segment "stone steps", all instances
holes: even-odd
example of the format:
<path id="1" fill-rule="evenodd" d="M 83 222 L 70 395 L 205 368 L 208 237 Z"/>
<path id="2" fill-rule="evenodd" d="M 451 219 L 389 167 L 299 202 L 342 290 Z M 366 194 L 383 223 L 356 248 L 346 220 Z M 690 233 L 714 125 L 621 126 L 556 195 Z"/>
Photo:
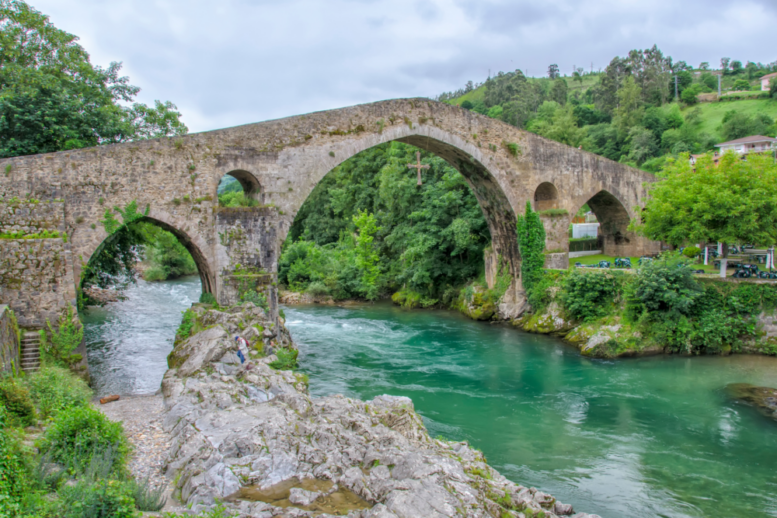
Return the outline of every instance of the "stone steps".
<path id="1" fill-rule="evenodd" d="M 24 333 L 21 343 L 21 349 L 20 366 L 23 371 L 30 372 L 39 370 L 41 362 L 40 359 L 40 335 L 34 332 Z"/>

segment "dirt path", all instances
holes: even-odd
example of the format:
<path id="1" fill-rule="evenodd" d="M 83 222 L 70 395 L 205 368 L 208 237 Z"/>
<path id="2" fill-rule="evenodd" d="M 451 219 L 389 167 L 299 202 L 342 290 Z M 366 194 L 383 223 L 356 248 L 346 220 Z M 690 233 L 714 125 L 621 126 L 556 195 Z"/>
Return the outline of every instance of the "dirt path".
<path id="1" fill-rule="evenodd" d="M 163 430 L 162 423 L 164 416 L 163 398 L 160 394 L 150 396 L 122 396 L 120 400 L 103 405 L 94 400 L 94 405 L 113 421 L 122 422 L 124 427 L 125 433 L 134 449 L 133 453 L 128 466 L 133 476 L 138 480 L 142 480 L 148 477 L 151 486 L 155 488 L 162 486 L 166 488 L 167 503 L 162 511 L 174 511 L 179 509 L 170 497 L 171 485 L 164 473 L 164 468 L 167 457 L 167 452 L 170 442 L 170 436 Z"/>

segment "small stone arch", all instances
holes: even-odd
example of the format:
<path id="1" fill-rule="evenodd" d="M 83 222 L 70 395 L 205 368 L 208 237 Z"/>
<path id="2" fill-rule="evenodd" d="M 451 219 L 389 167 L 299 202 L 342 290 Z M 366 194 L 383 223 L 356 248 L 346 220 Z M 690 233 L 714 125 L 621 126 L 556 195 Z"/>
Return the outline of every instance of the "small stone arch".
<path id="1" fill-rule="evenodd" d="M 633 232 L 628 230 L 631 218 L 623 203 L 609 191 L 602 189 L 579 205 L 572 215 L 576 214 L 582 206 L 587 203 L 599 222 L 598 236 L 602 239 L 602 251 L 605 255 L 618 256 L 634 256 L 641 255 L 642 240 Z"/>
<path id="2" fill-rule="evenodd" d="M 230 176 L 236 179 L 240 184 L 246 197 L 252 199 L 262 202 L 263 192 L 261 184 L 253 174 L 246 170 L 242 169 L 236 169 L 226 172 L 224 176 Z"/>
<path id="3" fill-rule="evenodd" d="M 216 275 L 204 251 L 209 249 L 199 235 L 192 235 L 176 226 L 173 222 L 173 218 L 164 211 L 151 210 L 149 214 L 135 221 L 148 221 L 173 234 L 189 252 L 196 264 L 201 281 L 203 293 L 216 294 Z M 108 235 L 83 259 L 87 264 L 105 245 L 110 239 L 112 235 Z M 75 278 L 80 279 L 80 267 Z"/>
<path id="4" fill-rule="evenodd" d="M 536 211 L 543 211 L 558 208 L 559 195 L 558 190 L 553 183 L 547 182 L 542 182 L 537 188 L 534 193 L 534 207 Z"/>

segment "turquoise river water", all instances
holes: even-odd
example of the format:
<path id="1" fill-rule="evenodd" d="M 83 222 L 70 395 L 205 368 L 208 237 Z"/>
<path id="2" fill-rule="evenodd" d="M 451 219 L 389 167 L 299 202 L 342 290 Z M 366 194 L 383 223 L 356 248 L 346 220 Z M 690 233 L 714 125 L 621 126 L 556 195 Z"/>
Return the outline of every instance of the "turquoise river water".
<path id="1" fill-rule="evenodd" d="M 726 384 L 743 382 L 777 387 L 777 359 L 747 356 L 690 358 L 671 356 L 608 361 L 583 358 L 575 349 L 554 338 L 523 333 L 506 325 L 479 323 L 448 311 L 407 311 L 385 304 L 346 307 L 304 306 L 285 308 L 287 325 L 300 348 L 300 366 L 310 377 L 310 388 L 314 397 L 338 393 L 365 399 L 384 393 L 411 397 L 432 435 L 467 441 L 484 452 L 490 463 L 513 481 L 542 489 L 580 510 L 605 517 L 777 517 L 777 423 L 726 397 Z M 180 314 L 199 294 L 199 281 L 190 279 L 170 283 L 140 284 L 129 291 L 129 299 L 106 309 L 91 310 L 86 314 L 89 363 L 99 393 L 143 393 L 157 390 Z"/>

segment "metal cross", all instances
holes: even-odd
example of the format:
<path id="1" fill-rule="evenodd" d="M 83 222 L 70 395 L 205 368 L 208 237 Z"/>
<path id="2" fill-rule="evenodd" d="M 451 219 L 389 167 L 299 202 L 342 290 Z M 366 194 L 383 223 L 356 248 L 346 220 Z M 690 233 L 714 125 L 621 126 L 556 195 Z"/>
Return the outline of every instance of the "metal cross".
<path id="1" fill-rule="evenodd" d="M 429 165 L 421 164 L 420 159 L 420 152 L 416 152 L 417 162 L 416 164 L 407 164 L 407 167 L 416 169 L 418 177 L 417 186 L 421 186 L 422 184 L 421 173 L 421 169 L 429 169 L 430 167 Z"/>

